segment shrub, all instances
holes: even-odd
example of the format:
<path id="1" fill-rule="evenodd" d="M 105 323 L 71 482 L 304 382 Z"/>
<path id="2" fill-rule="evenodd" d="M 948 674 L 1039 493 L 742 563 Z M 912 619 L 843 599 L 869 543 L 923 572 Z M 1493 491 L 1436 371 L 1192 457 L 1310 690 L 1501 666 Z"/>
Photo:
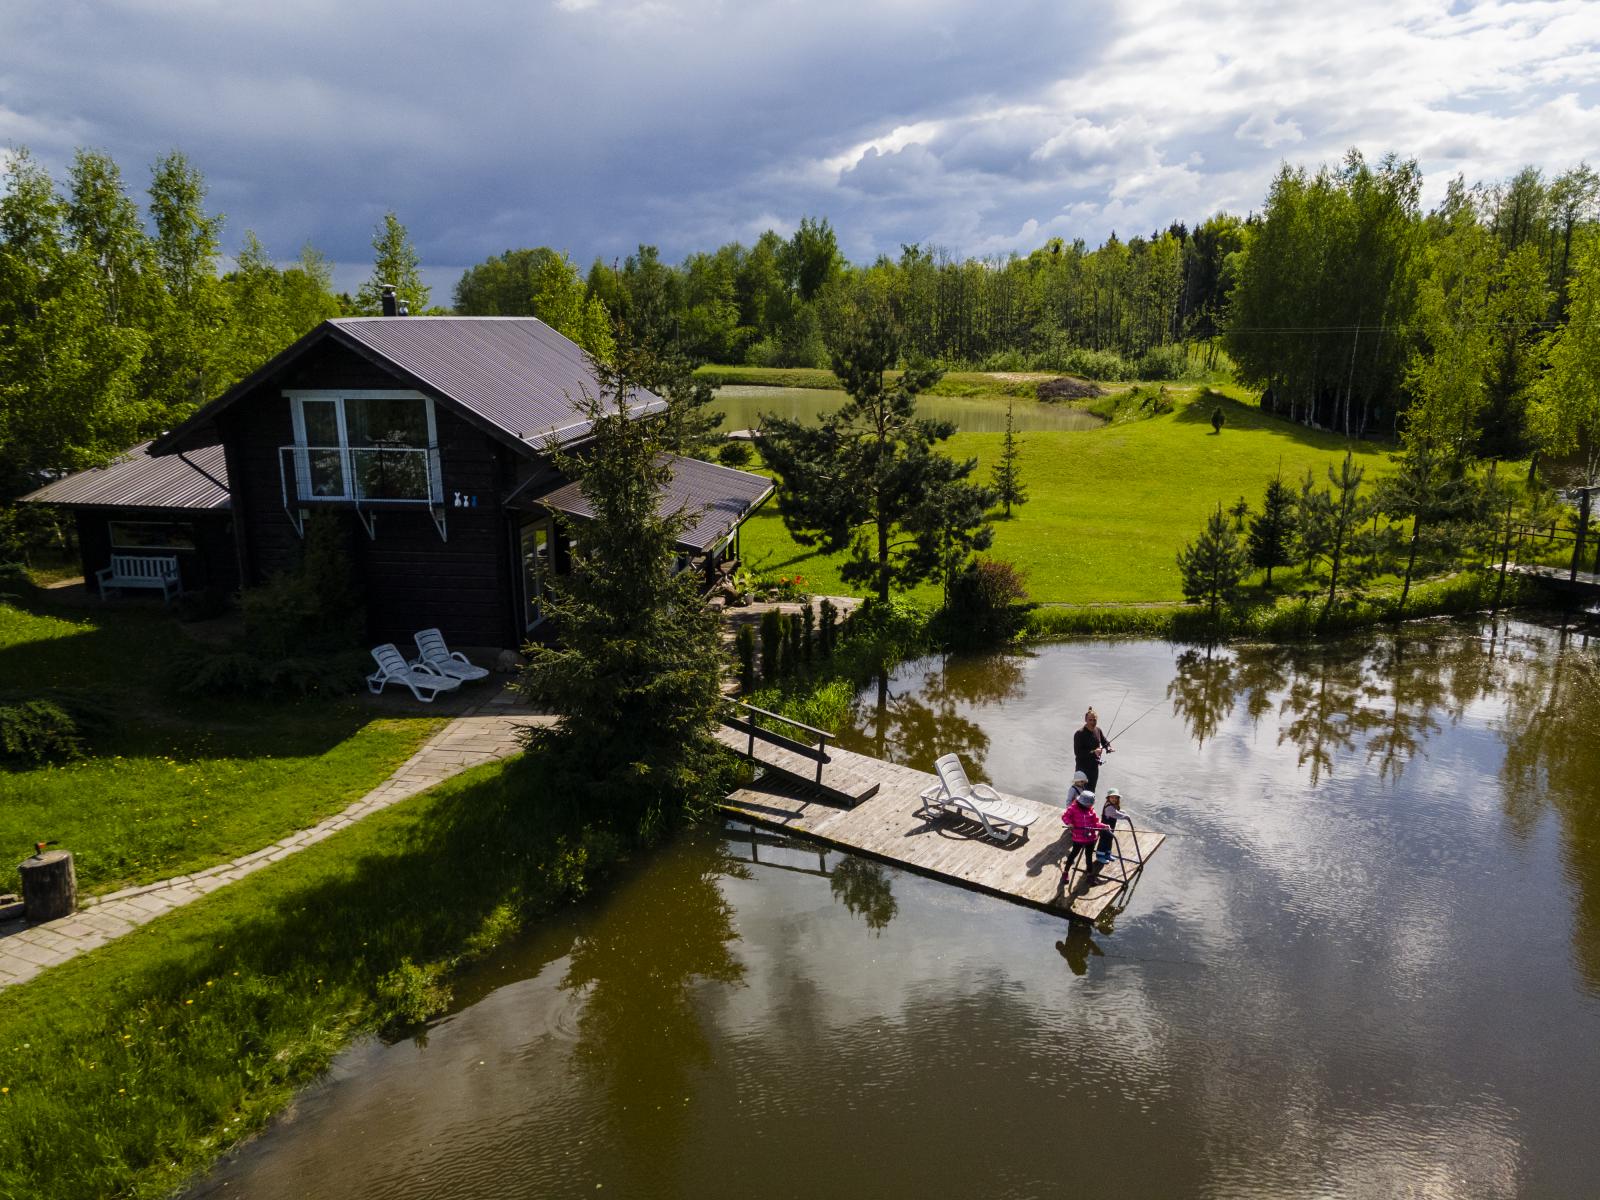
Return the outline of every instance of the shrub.
<path id="1" fill-rule="evenodd" d="M 1185 346 L 1172 344 L 1151 349 L 1136 361 L 1134 373 L 1137 378 L 1143 380 L 1170 380 L 1179 381 L 1197 377 L 1197 373 L 1191 363 Z"/>
<path id="2" fill-rule="evenodd" d="M 775 610 L 769 610 L 762 614 L 760 622 L 761 660 L 761 676 L 764 681 L 771 681 L 777 679 L 780 668 L 781 644 L 783 632 L 780 614 Z"/>
<path id="3" fill-rule="evenodd" d="M 822 657 L 828 657 L 832 654 L 836 641 L 838 621 L 838 608 L 829 598 L 823 598 L 820 607 L 820 625 L 819 650 Z"/>
<path id="4" fill-rule="evenodd" d="M 748 442 L 741 439 L 730 439 L 719 448 L 717 454 L 717 459 L 722 465 L 734 468 L 741 468 L 748 464 L 753 456 L 753 452 Z"/>
<path id="5" fill-rule="evenodd" d="M 1037 355 L 1034 364 L 1037 369 L 1055 371 L 1101 381 L 1123 381 L 1133 378 L 1134 373 L 1130 365 L 1119 355 L 1111 351 L 1096 351 L 1073 345 L 1058 337 L 1048 348 Z"/>
<path id="6" fill-rule="evenodd" d="M 74 717 L 59 704 L 47 699 L 32 699 L 0 706 L 0 759 L 17 766 L 30 767 L 83 757 L 84 741 Z"/>
<path id="7" fill-rule="evenodd" d="M 753 627 L 747 623 L 739 624 L 735 637 L 735 646 L 739 664 L 741 689 L 748 695 L 755 687 L 755 633 Z"/>
<path id="8" fill-rule="evenodd" d="M 1013 563 L 1002 559 L 978 557 L 951 581 L 951 605 L 956 611 L 973 614 L 992 614 L 1025 603 L 1027 599 L 1024 572 Z"/>
<path id="9" fill-rule="evenodd" d="M 420 1024 L 449 1005 L 452 995 L 451 985 L 444 979 L 444 964 L 417 965 L 407 956 L 395 969 L 379 979 L 376 986 L 380 1018 L 387 1032 L 395 1032 L 406 1027 Z"/>
<path id="10" fill-rule="evenodd" d="M 816 613 L 813 604 L 808 601 L 801 612 L 802 623 L 800 647 L 802 660 L 809 665 L 813 657 L 813 651 L 815 636 Z"/>
<path id="11" fill-rule="evenodd" d="M 174 603 L 174 611 L 179 620 L 185 622 L 194 622 L 212 619 L 225 613 L 229 606 L 229 595 L 220 589 L 208 587 L 199 591 L 182 593 Z"/>

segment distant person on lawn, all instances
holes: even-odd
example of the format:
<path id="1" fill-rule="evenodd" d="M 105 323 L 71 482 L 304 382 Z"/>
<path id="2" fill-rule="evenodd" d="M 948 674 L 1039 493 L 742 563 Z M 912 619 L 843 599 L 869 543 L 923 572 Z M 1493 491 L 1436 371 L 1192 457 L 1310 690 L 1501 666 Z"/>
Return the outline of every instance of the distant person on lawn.
<path id="1" fill-rule="evenodd" d="M 1099 728 L 1097 713 L 1091 706 L 1085 713 L 1085 724 L 1072 736 L 1076 770 L 1085 774 L 1088 789 L 1093 791 L 1097 785 L 1099 771 L 1104 753 L 1113 750 L 1104 732 Z"/>

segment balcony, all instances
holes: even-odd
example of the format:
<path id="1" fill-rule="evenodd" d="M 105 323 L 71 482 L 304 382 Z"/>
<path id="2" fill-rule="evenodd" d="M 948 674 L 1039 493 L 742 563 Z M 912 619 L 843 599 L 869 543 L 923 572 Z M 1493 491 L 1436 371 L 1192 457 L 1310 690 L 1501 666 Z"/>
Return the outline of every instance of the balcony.
<path id="1" fill-rule="evenodd" d="M 284 508 L 302 537 L 305 511 L 315 505 L 348 505 L 354 508 L 371 538 L 376 536 L 376 512 L 383 508 L 427 508 L 443 539 L 446 535 L 441 468 L 438 445 L 422 447 L 389 444 L 357 447 L 338 445 L 309 446 L 289 445 L 279 447 L 279 466 Z"/>

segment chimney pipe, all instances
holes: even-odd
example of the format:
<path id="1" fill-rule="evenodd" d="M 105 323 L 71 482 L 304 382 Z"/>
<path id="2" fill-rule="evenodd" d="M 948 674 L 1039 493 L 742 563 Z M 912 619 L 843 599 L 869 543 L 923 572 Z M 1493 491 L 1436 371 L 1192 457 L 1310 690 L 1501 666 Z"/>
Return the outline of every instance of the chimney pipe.
<path id="1" fill-rule="evenodd" d="M 387 317 L 399 316 L 399 310 L 395 285 L 385 283 L 382 287 L 382 297 L 381 302 L 382 314 Z"/>

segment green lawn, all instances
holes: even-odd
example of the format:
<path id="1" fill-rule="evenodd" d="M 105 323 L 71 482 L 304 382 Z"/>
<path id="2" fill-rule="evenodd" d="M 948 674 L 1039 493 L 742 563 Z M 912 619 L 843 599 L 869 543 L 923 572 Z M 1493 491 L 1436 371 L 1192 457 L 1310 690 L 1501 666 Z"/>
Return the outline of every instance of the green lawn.
<path id="1" fill-rule="evenodd" d="M 53 686 L 85 691 L 109 709 L 110 726 L 80 761 L 0 773 L 0 846 L 10 853 L 0 864 L 0 891 L 17 887 L 15 865 L 35 841 L 54 840 L 74 853 L 80 888 L 89 894 L 184 873 L 257 849 L 337 811 L 384 780 L 443 720 L 436 716 L 388 714 L 359 699 L 329 699 L 276 703 L 176 701 L 164 689 L 164 663 L 187 636 L 172 618 L 157 610 L 104 608 L 87 613 L 0 604 L 0 681 L 24 695 Z"/>
<path id="2" fill-rule="evenodd" d="M 708 365 L 697 369 L 696 375 L 711 382 L 713 386 L 738 385 L 835 390 L 841 385 L 831 370 L 816 368 L 774 368 L 743 366 Z M 931 395 L 1037 399 L 1036 389 L 1038 382 L 1056 377 L 1049 373 L 999 372 L 967 372 L 947 371 L 929 391 Z M 1111 388 L 1125 385 L 1100 385 Z M 900 372 L 889 372 L 892 378 Z"/>
<path id="3" fill-rule="evenodd" d="M 448 970 L 485 951 L 529 919 L 583 892 L 588 876 L 617 856 L 618 839 L 580 822 L 580 806 L 556 799 L 536 759 L 522 757 L 474 769 L 424 794 L 378 813 L 321 843 L 3 993 L 0 999 L 0 1197 L 165 1197 L 229 1146 L 257 1130 L 357 1032 L 434 1013 L 449 998 Z"/>
<path id="4" fill-rule="evenodd" d="M 1042 602 L 1086 604 L 1181 601 L 1176 552 L 1195 536 L 1217 502 L 1230 507 L 1241 495 L 1258 507 L 1265 485 L 1281 466 L 1285 479 L 1296 486 L 1309 466 L 1325 484 L 1325 467 L 1339 462 L 1348 446 L 1367 471 L 1367 485 L 1391 469 L 1387 448 L 1368 442 L 1353 443 L 1263 414 L 1252 403 L 1208 389 L 1168 385 L 1175 411 L 1158 417 L 1114 422 L 1096 430 L 1032 432 L 1022 436 L 1024 480 L 1030 499 L 1010 520 L 997 520 L 993 555 L 1014 561 L 1026 571 L 1032 599 Z M 806 590 L 820 594 L 861 593 L 839 581 L 838 561 L 796 544 L 784 528 L 773 501 L 742 529 L 744 559 L 759 573 L 802 575 Z M 978 457 L 982 480 L 998 456 L 1002 434 L 957 433 L 946 445 L 952 455 Z M 1219 396 L 1227 418 L 1221 434 L 1214 434 L 1208 420 Z M 912 595 L 925 601 L 935 597 L 935 589 L 925 586 Z"/>

